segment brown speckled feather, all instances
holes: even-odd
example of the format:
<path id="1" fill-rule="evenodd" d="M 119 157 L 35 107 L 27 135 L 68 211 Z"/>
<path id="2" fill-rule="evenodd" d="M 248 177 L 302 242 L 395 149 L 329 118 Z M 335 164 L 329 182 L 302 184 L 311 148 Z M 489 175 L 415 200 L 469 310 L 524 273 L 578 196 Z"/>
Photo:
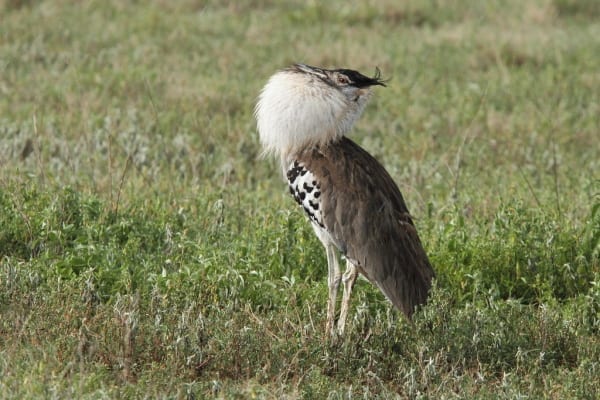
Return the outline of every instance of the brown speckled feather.
<path id="1" fill-rule="evenodd" d="M 343 137 L 339 141 L 301 153 L 296 157 L 318 180 L 322 193 L 322 211 L 324 224 L 340 251 L 372 282 L 377 285 L 391 302 L 409 318 L 417 305 L 425 303 L 434 273 L 397 185 L 379 162 L 350 139 Z"/>

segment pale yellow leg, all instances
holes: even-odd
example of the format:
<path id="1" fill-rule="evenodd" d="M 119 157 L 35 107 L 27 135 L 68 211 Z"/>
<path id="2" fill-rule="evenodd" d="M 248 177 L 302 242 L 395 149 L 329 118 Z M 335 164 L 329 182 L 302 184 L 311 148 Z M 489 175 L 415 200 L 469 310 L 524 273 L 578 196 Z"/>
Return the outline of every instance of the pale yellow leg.
<path id="1" fill-rule="evenodd" d="M 328 265 L 328 283 L 329 293 L 327 311 L 327 322 L 326 329 L 332 337 L 335 333 L 334 325 L 337 291 L 342 278 L 335 247 L 332 245 L 327 245 L 326 249 Z"/>
<path id="2" fill-rule="evenodd" d="M 350 301 L 351 292 L 357 278 L 358 274 L 358 269 L 351 262 L 347 260 L 346 263 L 346 270 L 342 278 L 344 292 L 343 293 L 343 297 L 341 307 L 340 317 L 338 323 L 338 332 L 341 336 L 343 334 L 345 326 L 345 322 L 347 317 Z"/>

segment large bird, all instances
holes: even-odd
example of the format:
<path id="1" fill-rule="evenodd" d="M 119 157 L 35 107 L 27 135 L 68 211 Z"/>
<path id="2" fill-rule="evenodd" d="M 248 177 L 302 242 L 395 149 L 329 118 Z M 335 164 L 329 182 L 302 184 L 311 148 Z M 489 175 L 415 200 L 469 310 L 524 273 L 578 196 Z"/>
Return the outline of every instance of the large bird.
<path id="1" fill-rule="evenodd" d="M 274 74 L 261 91 L 255 111 L 260 139 L 266 153 L 278 156 L 291 193 L 298 204 L 302 206 L 327 253 L 329 290 L 326 330 L 335 336 L 335 313 L 337 293 L 340 283 L 343 282 L 343 294 L 337 332 L 343 334 L 348 311 L 351 292 L 359 272 L 376 285 L 391 302 L 409 318 L 417 306 L 426 301 L 434 273 L 401 193 L 393 180 L 385 169 L 375 158 L 346 136 L 364 109 L 371 95 L 371 86 L 386 86 L 378 71 L 372 78 L 350 69 L 326 69 L 300 64 L 295 64 Z M 346 270 L 343 276 L 340 270 L 337 250 L 346 258 Z"/>

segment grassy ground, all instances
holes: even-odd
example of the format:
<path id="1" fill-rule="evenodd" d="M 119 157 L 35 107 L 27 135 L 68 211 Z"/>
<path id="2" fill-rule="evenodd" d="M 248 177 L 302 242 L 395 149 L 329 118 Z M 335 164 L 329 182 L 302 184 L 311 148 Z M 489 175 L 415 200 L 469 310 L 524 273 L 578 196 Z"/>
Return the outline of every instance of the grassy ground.
<path id="1" fill-rule="evenodd" d="M 345 2 L 195 1 L 167 2 L 2 0 L 0 8 L 0 397 L 5 398 L 505 398 L 596 399 L 600 390 L 600 146 L 600 8 L 595 0 L 366 2 L 356 6 Z M 382 161 L 402 189 L 439 277 L 431 300 L 410 325 L 393 310 L 378 291 L 364 281 L 357 283 L 347 336 L 337 344 L 328 343 L 325 335 L 326 263 L 323 249 L 283 185 L 276 163 L 258 159 L 259 148 L 252 110 L 259 90 L 273 71 L 295 61 L 373 71 L 377 65 L 391 81 L 388 88 L 380 89 L 351 136 Z"/>

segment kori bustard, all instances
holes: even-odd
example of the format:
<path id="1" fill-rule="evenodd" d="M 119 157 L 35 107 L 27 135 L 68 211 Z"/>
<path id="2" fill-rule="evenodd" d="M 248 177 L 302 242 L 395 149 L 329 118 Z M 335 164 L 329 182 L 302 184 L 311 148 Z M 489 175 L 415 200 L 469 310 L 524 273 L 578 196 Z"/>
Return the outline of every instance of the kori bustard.
<path id="1" fill-rule="evenodd" d="M 298 204 L 302 206 L 327 253 L 329 294 L 327 308 L 327 331 L 335 335 L 335 312 L 338 287 L 343 282 L 343 294 L 337 328 L 339 334 L 343 333 L 348 312 L 351 292 L 359 272 L 376 285 L 391 302 L 409 318 L 417 305 L 423 304 L 426 300 L 434 273 L 399 189 L 384 167 L 366 151 L 345 136 L 361 114 L 371 95 L 371 86 L 386 86 L 378 71 L 372 78 L 350 69 L 326 69 L 300 64 L 295 64 L 274 74 L 261 92 L 255 110 L 260 140 L 266 153 L 278 156 L 291 193 Z M 337 250 L 343 255 L 346 261 L 345 274 L 340 273 Z"/>

